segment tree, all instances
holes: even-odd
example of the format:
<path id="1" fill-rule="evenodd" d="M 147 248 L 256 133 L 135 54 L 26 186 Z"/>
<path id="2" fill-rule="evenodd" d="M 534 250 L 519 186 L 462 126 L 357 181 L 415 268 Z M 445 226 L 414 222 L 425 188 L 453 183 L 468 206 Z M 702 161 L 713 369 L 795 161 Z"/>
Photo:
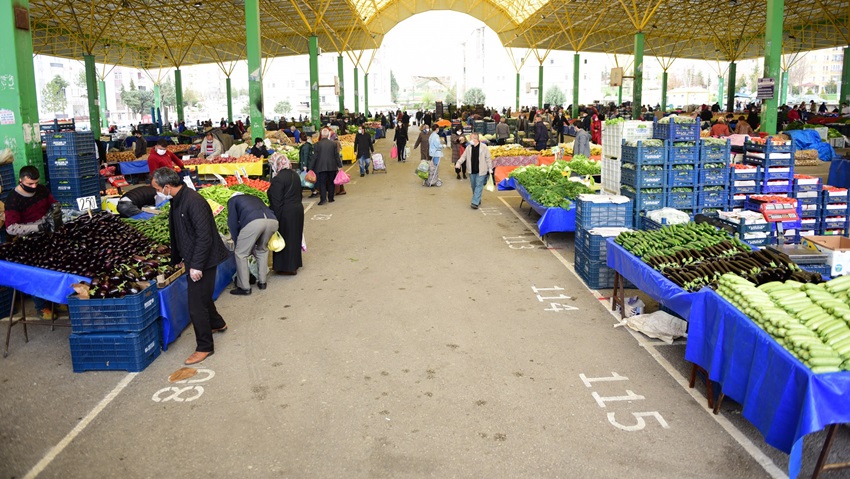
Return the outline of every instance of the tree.
<path id="1" fill-rule="evenodd" d="M 284 100 L 277 103 L 274 108 L 274 112 L 280 115 L 285 116 L 289 114 L 292 110 L 291 104 L 288 100 Z"/>
<path id="2" fill-rule="evenodd" d="M 240 110 L 241 114 L 245 114 L 246 115 L 250 114 L 250 102 L 246 102 L 242 107 Z"/>
<path id="3" fill-rule="evenodd" d="M 826 84 L 824 88 L 826 93 L 829 94 L 833 94 L 837 93 L 838 84 L 833 80 L 831 78 L 827 84 Z"/>
<path id="4" fill-rule="evenodd" d="M 67 106 L 67 99 L 65 89 L 70 85 L 67 81 L 57 74 L 53 79 L 44 86 L 42 90 L 42 104 L 44 113 L 51 113 L 64 112 Z"/>
<path id="5" fill-rule="evenodd" d="M 417 108 L 428 109 L 433 109 L 434 107 L 435 99 L 434 94 L 429 90 L 425 90 L 427 91 L 423 92 L 419 104 L 418 102 Z"/>
<path id="6" fill-rule="evenodd" d="M 546 91 L 544 95 L 544 103 L 552 105 L 563 106 L 566 100 L 566 96 L 564 92 L 556 85 L 551 85 Z"/>
<path id="7" fill-rule="evenodd" d="M 183 99 L 184 105 L 189 106 L 198 106 L 202 102 L 202 98 L 199 93 L 194 90 L 190 88 L 184 88 L 183 95 Z"/>
<path id="8" fill-rule="evenodd" d="M 83 90 L 82 97 L 87 97 L 87 83 L 86 74 L 85 70 L 80 70 L 77 76 L 74 81 L 75 85 Z"/>
<path id="9" fill-rule="evenodd" d="M 466 91 L 463 96 L 463 103 L 466 105 L 484 105 L 486 98 L 486 96 L 482 90 L 478 87 L 474 87 Z"/>
<path id="10" fill-rule="evenodd" d="M 396 104 L 398 101 L 399 86 L 393 73 L 391 69 L 390 73 L 391 93 L 391 101 Z"/>
<path id="11" fill-rule="evenodd" d="M 161 83 L 160 87 L 160 91 L 161 103 L 163 107 L 176 107 L 177 102 L 176 99 L 176 92 L 175 85 L 169 77 L 165 82 Z"/>
<path id="12" fill-rule="evenodd" d="M 456 93 L 457 87 L 455 83 L 447 90 L 444 101 L 446 105 L 457 104 L 457 98 Z"/>
<path id="13" fill-rule="evenodd" d="M 144 90 L 138 90 L 131 78 L 129 90 L 124 89 L 123 84 L 121 88 L 120 99 L 128 108 L 132 112 L 140 115 L 154 106 L 154 95 L 152 91 Z"/>

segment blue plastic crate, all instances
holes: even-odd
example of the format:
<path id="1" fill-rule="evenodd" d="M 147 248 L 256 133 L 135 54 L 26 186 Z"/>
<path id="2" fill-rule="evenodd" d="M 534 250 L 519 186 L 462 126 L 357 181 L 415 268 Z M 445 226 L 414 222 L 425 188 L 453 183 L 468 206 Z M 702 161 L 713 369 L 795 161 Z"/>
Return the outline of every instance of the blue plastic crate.
<path id="1" fill-rule="evenodd" d="M 818 206 L 822 205 L 821 198 L 817 196 L 815 197 L 805 197 L 795 196 L 795 198 L 799 201 L 797 202 L 801 204 L 812 205 L 818 205 Z"/>
<path id="2" fill-rule="evenodd" d="M 47 166 L 51 180 L 56 179 L 70 179 L 94 176 L 99 174 L 98 161 L 94 155 L 82 158 L 57 158 L 49 160 Z"/>
<path id="3" fill-rule="evenodd" d="M 801 211 L 801 217 L 804 218 L 814 218 L 819 219 L 822 217 L 822 213 L 820 209 L 808 209 L 802 208 Z"/>
<path id="4" fill-rule="evenodd" d="M 9 317 L 10 310 L 12 305 L 13 289 L 8 287 L 0 287 L 0 319 Z"/>
<path id="5" fill-rule="evenodd" d="M 687 170 L 678 170 L 670 168 L 667 172 L 667 187 L 693 187 L 697 184 L 699 169 L 695 167 L 695 168 Z"/>
<path id="6" fill-rule="evenodd" d="M 92 132 L 75 132 L 65 132 L 49 133 L 45 136 L 48 159 L 74 157 L 88 155 L 94 155 L 96 149 L 94 137 Z"/>
<path id="7" fill-rule="evenodd" d="M 791 180 L 778 180 L 776 181 L 759 181 L 757 184 L 757 193 L 762 194 L 791 194 L 793 187 Z"/>
<path id="8" fill-rule="evenodd" d="M 586 232 L 582 237 L 582 249 L 576 248 L 577 254 L 582 254 L 588 257 L 592 261 L 607 261 L 607 240 L 608 236 L 605 236 Z"/>
<path id="9" fill-rule="evenodd" d="M 694 191 L 686 192 L 675 192 L 667 190 L 666 195 L 666 206 L 669 207 L 679 209 L 694 209 L 696 206 L 696 194 Z"/>
<path id="10" fill-rule="evenodd" d="M 732 209 L 743 209 L 745 201 L 746 200 L 738 200 L 734 199 L 734 197 L 730 195 L 729 204 L 729 208 Z"/>
<path id="11" fill-rule="evenodd" d="M 575 270 L 579 276 L 586 284 L 590 289 L 611 289 L 614 285 L 614 276 L 616 272 L 613 268 L 608 268 L 606 260 L 596 261 L 585 255 L 581 254 L 576 254 L 575 261 Z"/>
<path id="12" fill-rule="evenodd" d="M 577 227 L 581 226 L 585 230 L 601 227 L 609 226 L 614 227 L 632 227 L 633 206 L 631 202 L 620 203 L 600 202 L 595 202 L 588 200 L 583 200 L 580 196 L 575 203 L 576 211 L 576 223 Z"/>
<path id="13" fill-rule="evenodd" d="M 719 211 L 725 211 L 729 208 L 725 207 L 704 207 L 698 206 L 695 210 L 695 215 L 700 214 L 708 216 L 718 216 Z"/>
<path id="14" fill-rule="evenodd" d="M 621 193 L 634 201 L 634 212 L 659 209 L 665 207 L 665 196 L 663 191 L 658 193 L 647 193 L 642 190 L 638 190 L 634 193 L 627 190 L 622 190 Z"/>
<path id="15" fill-rule="evenodd" d="M 770 245 L 775 243 L 773 234 L 767 236 L 762 238 L 758 238 L 742 239 L 742 241 L 754 247 L 761 247 Z"/>
<path id="16" fill-rule="evenodd" d="M 730 168 L 730 181 L 753 181 L 758 179 L 758 168 L 739 169 L 735 168 Z"/>
<path id="17" fill-rule="evenodd" d="M 822 228 L 818 231 L 820 236 L 846 236 L 850 235 L 850 229 L 846 228 L 842 229 L 830 229 Z"/>
<path id="18" fill-rule="evenodd" d="M 731 185 L 729 189 L 731 195 L 733 196 L 739 194 L 744 194 L 748 195 L 757 194 L 758 190 L 758 184 L 757 182 L 750 186 L 739 186 Z"/>
<path id="19" fill-rule="evenodd" d="M 794 192 L 822 191 L 822 178 L 806 179 L 794 178 Z M 806 181 L 806 183 L 799 183 L 802 181 Z M 817 182 L 808 183 L 814 180 Z"/>
<path id="20" fill-rule="evenodd" d="M 701 164 L 712 163 L 722 163 L 725 165 L 729 165 L 731 154 L 731 142 L 727 138 L 726 145 L 713 145 L 705 144 L 704 140 L 699 140 L 699 158 Z"/>
<path id="21" fill-rule="evenodd" d="M 823 278 L 828 278 L 831 273 L 832 267 L 827 264 L 821 264 L 817 265 L 813 264 L 800 264 L 800 268 L 806 271 L 813 273 L 819 273 Z"/>
<path id="22" fill-rule="evenodd" d="M 642 141 L 638 140 L 638 146 L 628 146 L 624 139 L 621 148 L 621 161 L 627 163 L 633 163 L 639 166 L 646 165 L 664 165 L 666 161 L 666 150 L 665 146 L 644 146 Z"/>
<path id="23" fill-rule="evenodd" d="M 74 372 L 80 372 L 100 370 L 122 370 L 132 372 L 141 372 L 159 356 L 161 348 L 160 327 L 156 320 L 140 332 L 110 333 L 90 333 L 84 334 L 72 333 L 69 338 L 72 362 Z"/>
<path id="24" fill-rule="evenodd" d="M 668 150 L 667 155 L 667 165 L 681 164 L 699 165 L 699 148 L 696 144 L 690 146 L 680 142 L 676 142 L 666 141 L 665 144 Z"/>
<path id="25" fill-rule="evenodd" d="M 727 185 L 729 181 L 729 167 L 717 168 L 709 168 L 703 167 L 699 169 L 698 182 L 702 186 Z"/>
<path id="26" fill-rule="evenodd" d="M 846 216 L 839 216 L 837 217 L 823 217 L 820 222 L 821 230 L 831 230 L 846 229 L 848 225 L 848 221 Z"/>
<path id="27" fill-rule="evenodd" d="M 764 153 L 768 156 L 773 153 L 792 153 L 792 159 L 793 157 L 794 149 L 793 142 L 785 142 L 789 144 L 775 144 L 768 140 L 765 144 L 756 143 L 747 140 L 744 145 L 745 151 Z"/>
<path id="28" fill-rule="evenodd" d="M 815 235 L 820 230 L 821 226 L 820 219 L 816 218 L 810 218 L 802 217 L 800 226 L 799 231 L 812 231 Z"/>
<path id="29" fill-rule="evenodd" d="M 825 217 L 847 217 L 849 212 L 846 204 L 822 204 L 819 209 L 822 218 Z"/>
<path id="30" fill-rule="evenodd" d="M 660 229 L 665 225 L 661 224 L 641 213 L 638 217 L 639 228 L 637 229 L 644 231 L 652 231 Z"/>
<path id="31" fill-rule="evenodd" d="M 94 210 L 100 209 L 101 203 L 101 195 L 97 192 L 87 194 L 85 192 L 79 196 L 68 195 L 58 194 L 54 194 L 54 197 L 61 207 L 67 209 L 72 209 L 79 210 L 78 206 L 77 199 L 82 197 L 95 196 L 95 202 L 97 206 Z"/>
<path id="32" fill-rule="evenodd" d="M 628 168 L 625 164 L 621 164 L 621 184 L 632 186 L 636 189 L 641 188 L 663 188 L 666 183 L 666 173 L 664 169 L 656 170 L 647 170 L 642 167 L 638 167 L 635 169 Z M 660 165 L 651 165 L 655 167 Z"/>
<path id="33" fill-rule="evenodd" d="M 822 201 L 824 204 L 843 203 L 848 203 L 848 189 L 841 189 L 843 190 L 836 191 L 822 190 Z"/>
<path id="34" fill-rule="evenodd" d="M 788 181 L 793 185 L 794 168 L 792 167 L 787 168 L 781 167 L 774 167 L 766 168 L 762 166 L 757 167 L 758 173 L 758 177 L 760 181 L 771 180 L 783 180 Z"/>
<path id="35" fill-rule="evenodd" d="M 96 299 L 80 299 L 77 295 L 73 295 L 68 298 L 68 305 L 72 332 L 77 333 L 104 332 L 130 332 L 142 330 L 159 317 L 160 309 L 157 286 L 154 281 L 149 287 L 135 295 L 129 295 L 122 298 Z"/>
<path id="36" fill-rule="evenodd" d="M 653 125 L 653 138 L 674 141 L 692 141 L 697 142 L 700 138 L 700 122 L 681 124 L 672 122 L 665 124 L 661 124 L 656 121 Z"/>
<path id="37" fill-rule="evenodd" d="M 794 161 L 793 156 L 790 158 L 772 158 L 764 159 L 753 156 L 749 153 L 746 153 L 743 160 L 743 164 L 770 167 L 794 167 Z"/>
<path id="38" fill-rule="evenodd" d="M 697 203 L 699 208 L 724 208 L 728 205 L 729 197 L 727 190 L 720 190 L 718 191 L 700 191 Z"/>

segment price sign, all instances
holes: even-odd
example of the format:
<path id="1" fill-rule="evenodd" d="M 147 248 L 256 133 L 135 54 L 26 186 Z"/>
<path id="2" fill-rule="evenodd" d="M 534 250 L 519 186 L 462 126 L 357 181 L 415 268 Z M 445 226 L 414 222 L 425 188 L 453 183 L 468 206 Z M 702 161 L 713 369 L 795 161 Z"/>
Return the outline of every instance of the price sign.
<path id="1" fill-rule="evenodd" d="M 216 173 L 214 173 L 214 176 L 218 179 L 221 184 L 225 186 L 227 185 L 226 181 L 223 177 Z"/>
<path id="2" fill-rule="evenodd" d="M 216 216 L 224 210 L 224 206 L 210 199 L 206 199 L 209 205 L 210 206 L 214 216 Z"/>
<path id="3" fill-rule="evenodd" d="M 77 198 L 77 202 L 78 208 L 81 211 L 98 209 L 99 207 L 97 203 L 97 198 L 94 196 L 89 196 L 85 197 Z"/>
<path id="4" fill-rule="evenodd" d="M 190 155 L 183 155 L 182 160 L 183 161 L 187 161 L 191 159 Z"/>
<path id="5" fill-rule="evenodd" d="M 237 168 L 235 171 L 235 176 L 239 184 L 243 184 L 242 177 L 241 177 L 239 169 Z M 246 176 L 247 178 L 247 175 Z"/>

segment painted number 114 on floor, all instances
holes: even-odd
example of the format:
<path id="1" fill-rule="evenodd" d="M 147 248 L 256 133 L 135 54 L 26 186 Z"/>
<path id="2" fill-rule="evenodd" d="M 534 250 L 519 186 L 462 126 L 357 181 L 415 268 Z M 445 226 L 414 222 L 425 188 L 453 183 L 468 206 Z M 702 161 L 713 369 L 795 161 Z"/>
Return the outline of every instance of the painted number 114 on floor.
<path id="1" fill-rule="evenodd" d="M 552 311 L 556 312 L 567 311 L 578 311 L 580 308 L 563 303 L 559 301 L 574 300 L 572 297 L 559 293 L 559 291 L 564 291 L 564 288 L 558 287 L 540 288 L 533 286 L 531 288 L 536 295 L 538 301 L 544 303 L 549 302 L 549 307 L 543 309 L 546 311 Z"/>

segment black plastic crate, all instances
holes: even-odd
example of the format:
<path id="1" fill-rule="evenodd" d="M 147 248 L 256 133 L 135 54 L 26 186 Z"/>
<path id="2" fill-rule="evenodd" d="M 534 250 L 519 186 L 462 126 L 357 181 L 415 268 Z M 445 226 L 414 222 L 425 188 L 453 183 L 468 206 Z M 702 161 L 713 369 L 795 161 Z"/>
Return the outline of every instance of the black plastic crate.
<path id="1" fill-rule="evenodd" d="M 74 372 L 80 372 L 102 370 L 122 370 L 132 372 L 141 372 L 159 356 L 161 347 L 160 330 L 159 322 L 155 321 L 139 332 L 117 333 L 90 333 L 84 334 L 72 333 L 69 338 L 72 362 Z"/>
<path id="2" fill-rule="evenodd" d="M 94 154 L 87 157 L 75 158 L 57 158 L 49 160 L 47 165 L 51 180 L 60 179 L 70 179 L 94 176 L 99 174 L 98 162 Z"/>
<path id="3" fill-rule="evenodd" d="M 583 200 L 580 196 L 575 203 L 576 211 L 576 225 L 581 227 L 586 230 L 592 229 L 598 227 L 624 227 L 628 228 L 632 227 L 633 206 L 631 202 L 620 203 L 600 202 L 596 202 L 589 200 Z"/>
<path id="4" fill-rule="evenodd" d="M 94 299 L 80 299 L 77 295 L 73 295 L 68 298 L 68 305 L 72 332 L 77 333 L 108 332 L 132 332 L 142 330 L 159 317 L 160 308 L 156 282 L 154 282 L 146 289 L 134 295 L 129 295 L 122 298 Z"/>
<path id="5" fill-rule="evenodd" d="M 0 165 L 0 201 L 3 201 L 16 186 L 14 165 L 11 163 Z"/>
<path id="6" fill-rule="evenodd" d="M 96 149 L 93 132 L 77 132 L 72 131 L 66 132 L 49 133 L 46 136 L 47 153 L 48 159 L 59 158 L 75 157 L 87 155 L 94 155 Z"/>
<path id="7" fill-rule="evenodd" d="M 630 163 L 621 163 L 621 176 L 620 180 L 621 184 L 628 185 L 636 188 L 663 188 L 666 184 L 666 172 L 662 166 L 661 169 L 644 169 L 648 166 L 655 168 L 660 167 L 660 165 L 649 165 L 632 168 L 627 167 L 626 165 L 635 165 Z"/>

